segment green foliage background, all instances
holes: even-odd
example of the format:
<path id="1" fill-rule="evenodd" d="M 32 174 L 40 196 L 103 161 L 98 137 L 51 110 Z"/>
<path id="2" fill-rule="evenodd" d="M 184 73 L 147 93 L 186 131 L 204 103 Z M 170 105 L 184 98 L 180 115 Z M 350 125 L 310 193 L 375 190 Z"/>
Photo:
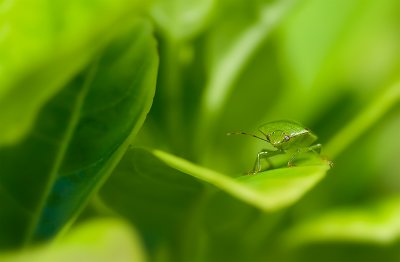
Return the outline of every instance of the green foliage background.
<path id="1" fill-rule="evenodd" d="M 59 0 L 0 0 L 0 261 L 351 261 L 399 261 L 400 255 L 400 143 L 398 138 L 400 127 L 400 3 L 395 0 L 322 1 L 318 0 L 114 0 Z M 228 131 L 255 131 L 261 123 L 280 119 L 292 119 L 302 123 L 315 132 L 323 146 L 323 155 L 335 163 L 331 169 L 326 161 L 310 157 L 290 168 L 285 166 L 285 159 L 274 159 L 280 167 L 252 176 L 242 175 L 250 169 L 258 150 L 265 148 L 265 142 L 243 137 L 226 137 Z"/>

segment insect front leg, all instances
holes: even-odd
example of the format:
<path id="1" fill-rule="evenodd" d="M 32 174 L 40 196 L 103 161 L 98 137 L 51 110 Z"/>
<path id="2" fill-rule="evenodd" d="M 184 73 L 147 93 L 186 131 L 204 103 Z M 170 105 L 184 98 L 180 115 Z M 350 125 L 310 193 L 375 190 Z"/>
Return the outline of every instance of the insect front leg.
<path id="1" fill-rule="evenodd" d="M 272 167 L 272 164 L 269 158 L 276 155 L 281 154 L 284 152 L 279 150 L 274 151 L 266 150 L 261 150 L 257 155 L 257 157 L 252 171 L 249 172 L 249 174 L 255 174 L 261 171 L 261 159 L 266 159 L 269 165 L 269 167 Z"/>

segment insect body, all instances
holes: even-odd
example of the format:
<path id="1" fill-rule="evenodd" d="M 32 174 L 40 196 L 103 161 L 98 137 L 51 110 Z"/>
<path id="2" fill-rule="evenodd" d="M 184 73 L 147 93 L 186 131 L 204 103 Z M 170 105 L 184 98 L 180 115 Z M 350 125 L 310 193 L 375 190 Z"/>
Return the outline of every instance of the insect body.
<path id="1" fill-rule="evenodd" d="M 243 132 L 236 132 L 226 134 L 228 135 L 234 135 L 238 134 L 249 135 L 267 142 L 273 146 L 276 150 L 269 150 L 265 149 L 260 151 L 257 155 L 256 161 L 253 170 L 249 173 L 255 174 L 261 171 L 261 159 L 265 158 L 272 167 L 272 165 L 269 158 L 276 155 L 287 153 L 291 155 L 290 159 L 288 162 L 288 166 L 293 166 L 293 162 L 300 153 L 309 152 L 311 151 L 319 154 L 321 150 L 321 144 L 312 144 L 317 140 L 317 136 L 297 122 L 285 120 L 281 120 L 263 124 L 258 129 L 261 134 L 260 136 Z"/>

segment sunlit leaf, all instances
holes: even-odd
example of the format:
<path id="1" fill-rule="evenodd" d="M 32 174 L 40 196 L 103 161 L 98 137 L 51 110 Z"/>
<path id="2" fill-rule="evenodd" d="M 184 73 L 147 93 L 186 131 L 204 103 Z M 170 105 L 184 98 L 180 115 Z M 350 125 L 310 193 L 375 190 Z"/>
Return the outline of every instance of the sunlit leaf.
<path id="1" fill-rule="evenodd" d="M 318 165 L 275 169 L 267 171 L 254 175 L 246 175 L 235 179 L 206 168 L 196 165 L 185 160 L 161 151 L 153 151 L 153 154 L 170 166 L 184 173 L 195 177 L 201 181 L 206 182 L 220 189 L 249 204 L 266 211 L 274 211 L 294 203 L 302 197 L 306 192 L 320 181 L 325 175 L 330 166 L 327 163 Z"/>
<path id="2" fill-rule="evenodd" d="M 67 262 L 72 261 L 90 261 L 107 262 L 111 261 L 118 262 L 143 262 L 147 260 L 139 237 L 126 222 L 112 219 L 97 219 L 83 224 L 74 229 L 57 242 L 41 246 L 20 252 L 0 254 L 0 260 L 4 262 L 44 262 L 63 261 Z"/>

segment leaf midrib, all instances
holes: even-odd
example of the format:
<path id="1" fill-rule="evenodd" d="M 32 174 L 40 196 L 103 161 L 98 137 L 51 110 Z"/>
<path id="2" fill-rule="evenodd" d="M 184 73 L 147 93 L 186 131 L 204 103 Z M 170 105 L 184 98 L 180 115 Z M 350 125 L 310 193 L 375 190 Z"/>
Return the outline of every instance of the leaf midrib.
<path id="1" fill-rule="evenodd" d="M 97 70 L 97 63 L 98 59 L 95 59 L 95 61 L 88 72 L 84 82 L 81 89 L 76 96 L 76 100 L 74 108 L 69 120 L 69 124 L 68 125 L 61 143 L 52 168 L 50 174 L 47 184 L 43 193 L 36 212 L 33 211 L 33 217 L 32 222 L 29 227 L 26 236 L 24 240 L 24 246 L 27 246 L 32 240 L 36 229 L 41 217 L 42 211 L 45 206 L 54 184 L 56 181 L 58 176 L 59 170 L 62 164 L 68 149 L 70 142 L 72 139 L 79 121 L 81 114 L 81 109 L 83 108 L 85 99 L 92 83 Z"/>

